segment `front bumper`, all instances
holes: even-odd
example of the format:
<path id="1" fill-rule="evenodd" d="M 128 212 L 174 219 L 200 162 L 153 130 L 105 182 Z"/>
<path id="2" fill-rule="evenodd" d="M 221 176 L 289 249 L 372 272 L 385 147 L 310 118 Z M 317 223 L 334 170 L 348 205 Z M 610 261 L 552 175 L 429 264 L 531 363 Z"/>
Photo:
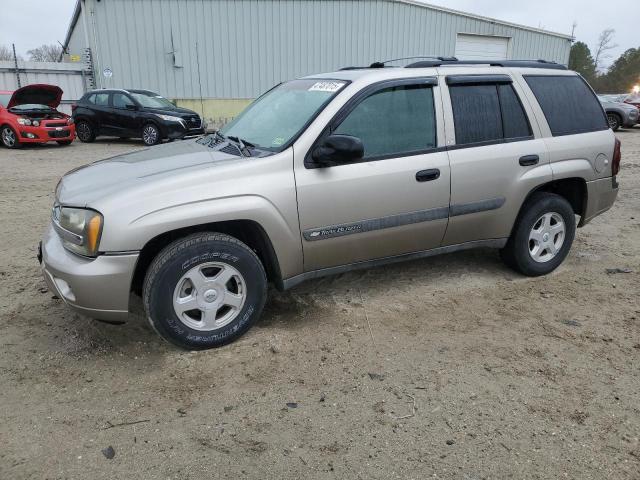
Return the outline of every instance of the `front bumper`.
<path id="1" fill-rule="evenodd" d="M 615 201 L 619 190 L 616 176 L 608 177 L 588 182 L 586 182 L 587 188 L 587 203 L 584 214 L 581 218 L 578 226 L 581 227 L 585 225 L 597 216 L 611 208 Z"/>
<path id="2" fill-rule="evenodd" d="M 71 124 L 63 127 L 29 126 L 17 125 L 16 129 L 18 133 L 18 141 L 21 143 L 46 143 L 52 141 L 72 141 L 75 137 L 75 125 Z"/>
<path id="3" fill-rule="evenodd" d="M 139 254 L 137 253 L 117 255 L 101 255 L 95 258 L 84 258 L 69 252 L 65 249 L 60 238 L 50 225 L 42 240 L 39 258 L 45 280 L 50 288 L 73 309 L 86 316 L 106 320 L 126 320 L 128 313 L 131 282 Z"/>
<path id="4" fill-rule="evenodd" d="M 180 139 L 191 136 L 203 135 L 205 132 L 205 128 L 204 123 L 201 123 L 201 126 L 197 128 L 191 128 L 187 125 L 177 122 L 168 122 L 161 126 L 161 132 L 164 138 L 173 139 Z"/>

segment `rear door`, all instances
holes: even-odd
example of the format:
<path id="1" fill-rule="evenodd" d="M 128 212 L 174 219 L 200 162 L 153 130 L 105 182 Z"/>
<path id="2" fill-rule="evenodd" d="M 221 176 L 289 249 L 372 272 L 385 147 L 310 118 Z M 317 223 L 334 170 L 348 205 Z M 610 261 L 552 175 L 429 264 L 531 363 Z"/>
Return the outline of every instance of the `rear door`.
<path id="1" fill-rule="evenodd" d="M 297 158 L 295 170 L 305 271 L 313 270 L 394 256 L 439 247 L 447 224 L 449 200 L 449 163 L 446 150 L 438 144 L 443 141 L 442 111 L 436 79 L 432 77 L 386 81 L 371 85 L 358 93 L 343 107 L 329 124 L 319 139 L 332 133 L 356 136 L 362 140 L 366 153 L 361 162 L 321 168 Z M 307 151 L 301 152 L 303 159 L 312 150 L 313 146 Z"/>
<path id="2" fill-rule="evenodd" d="M 526 195 L 537 185 L 551 179 L 551 172 L 546 145 L 533 118 L 532 112 L 519 87 L 508 74 L 475 74 L 446 74 L 447 91 L 443 98 L 447 115 L 447 140 L 451 170 L 451 195 L 450 218 L 443 245 L 453 245 L 467 242 L 507 238 Z"/>

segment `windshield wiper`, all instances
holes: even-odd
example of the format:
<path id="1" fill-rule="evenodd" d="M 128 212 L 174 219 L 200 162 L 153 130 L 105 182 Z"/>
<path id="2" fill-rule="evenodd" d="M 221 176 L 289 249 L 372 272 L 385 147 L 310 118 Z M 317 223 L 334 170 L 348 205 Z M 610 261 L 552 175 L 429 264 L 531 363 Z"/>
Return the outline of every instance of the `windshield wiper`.
<path id="1" fill-rule="evenodd" d="M 255 144 L 254 144 L 243 139 L 237 136 L 227 136 L 226 138 L 235 142 L 239 144 L 241 153 L 246 156 L 252 156 L 252 154 L 249 147 L 256 148 Z"/>

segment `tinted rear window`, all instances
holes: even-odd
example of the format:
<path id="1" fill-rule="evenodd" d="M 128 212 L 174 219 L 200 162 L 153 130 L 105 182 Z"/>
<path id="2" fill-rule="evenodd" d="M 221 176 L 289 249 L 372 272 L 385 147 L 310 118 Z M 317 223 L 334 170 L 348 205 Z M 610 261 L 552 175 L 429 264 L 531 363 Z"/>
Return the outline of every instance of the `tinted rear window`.
<path id="1" fill-rule="evenodd" d="M 553 136 L 577 134 L 608 129 L 608 124 L 601 105 L 597 98 L 583 79 L 578 76 L 524 76 L 526 81 L 533 92 L 545 115 Z"/>
<path id="2" fill-rule="evenodd" d="M 454 116 L 456 139 L 456 144 L 460 145 L 502 141 L 511 141 L 531 138 L 531 132 L 526 115 L 518 97 L 511 84 L 482 84 L 478 85 L 451 85 L 449 88 Z"/>

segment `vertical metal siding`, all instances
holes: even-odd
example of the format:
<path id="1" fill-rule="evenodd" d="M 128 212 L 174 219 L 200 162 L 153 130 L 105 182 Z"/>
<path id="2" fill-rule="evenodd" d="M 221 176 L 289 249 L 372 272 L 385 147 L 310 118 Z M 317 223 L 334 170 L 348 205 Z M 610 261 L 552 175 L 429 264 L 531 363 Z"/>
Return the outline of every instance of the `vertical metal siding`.
<path id="1" fill-rule="evenodd" d="M 109 0 L 99 2 L 87 0 L 85 5 L 94 13 L 97 44 L 95 59 L 100 85 L 106 87 L 148 88 L 174 98 L 199 98 L 201 85 L 204 98 L 253 98 L 280 81 L 295 77 L 352 65 L 365 65 L 377 60 L 418 55 L 454 55 L 457 32 L 511 37 L 510 50 L 512 58 L 531 59 L 541 58 L 567 63 L 570 44 L 568 39 L 439 10 L 386 0 Z M 172 48 L 179 51 L 183 67 L 174 66 Z M 114 71 L 112 79 L 104 79 L 100 74 L 107 65 Z M 94 23 L 88 18 L 90 31 Z M 198 61 L 200 65 L 200 83 L 198 77 Z"/>

